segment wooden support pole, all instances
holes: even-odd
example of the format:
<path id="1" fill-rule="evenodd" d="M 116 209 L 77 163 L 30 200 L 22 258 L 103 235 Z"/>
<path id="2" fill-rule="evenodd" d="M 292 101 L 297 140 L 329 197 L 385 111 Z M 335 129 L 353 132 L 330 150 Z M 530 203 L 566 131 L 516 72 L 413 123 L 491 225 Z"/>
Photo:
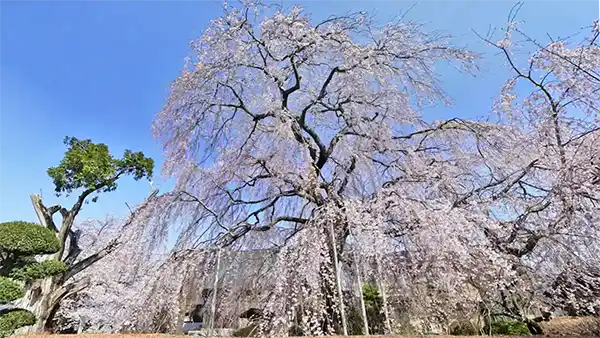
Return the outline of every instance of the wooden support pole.
<path id="1" fill-rule="evenodd" d="M 219 277 L 217 276 L 219 275 L 220 263 L 221 249 L 219 246 L 217 249 L 216 265 L 215 270 L 213 289 L 213 292 L 211 306 L 211 316 L 209 328 L 209 333 L 212 337 L 213 333 L 216 315 L 216 311 L 217 293 Z"/>
<path id="2" fill-rule="evenodd" d="M 381 262 L 379 256 L 380 255 L 376 255 L 378 275 L 379 275 L 377 279 L 378 288 L 382 298 L 386 329 L 386 334 L 392 334 L 391 323 L 390 323 L 388 307 L 386 291 L 385 290 L 385 284 L 382 280 L 384 281 L 383 274 L 381 268 Z"/>
<path id="3" fill-rule="evenodd" d="M 354 260 L 356 269 L 356 273 L 359 292 L 362 316 L 363 320 L 364 332 L 365 335 L 369 335 L 369 330 L 368 321 L 365 303 L 364 301 L 363 288 L 363 284 L 360 271 L 359 264 L 358 260 L 356 256 L 356 253 L 354 253 Z"/>
<path id="4" fill-rule="evenodd" d="M 333 254 L 334 266 L 336 274 L 337 287 L 339 302 L 341 318 L 343 331 L 343 335 L 346 336 L 348 335 L 343 297 L 341 281 L 341 274 L 337 253 L 337 249 L 334 231 L 333 223 L 331 223 L 330 226 L 331 239 L 333 248 Z"/>

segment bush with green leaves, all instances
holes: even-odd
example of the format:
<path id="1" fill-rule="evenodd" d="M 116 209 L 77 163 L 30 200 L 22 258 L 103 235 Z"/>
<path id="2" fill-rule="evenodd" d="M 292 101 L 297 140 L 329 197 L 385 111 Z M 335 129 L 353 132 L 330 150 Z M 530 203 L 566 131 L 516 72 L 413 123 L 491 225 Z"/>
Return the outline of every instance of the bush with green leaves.
<path id="1" fill-rule="evenodd" d="M 370 334 L 383 334 L 385 331 L 385 317 L 383 313 L 383 300 L 381 296 L 377 287 L 371 284 L 363 284 L 363 297 L 365 305 Z"/>
<path id="2" fill-rule="evenodd" d="M 46 260 L 38 263 L 34 256 L 56 253 L 60 248 L 60 243 L 54 231 L 33 223 L 20 221 L 0 223 L 0 306 L 12 303 L 25 295 L 25 286 L 35 280 L 57 275 L 66 271 L 65 263 L 55 260 Z M 30 312 L 24 309 L 15 308 L 11 306 L 0 307 L 0 337 L 8 335 L 20 327 L 35 324 L 35 316 Z"/>
<path id="3" fill-rule="evenodd" d="M 530 331 L 526 324 L 520 321 L 510 320 L 503 320 L 501 321 L 495 321 L 490 324 L 492 325 L 486 325 L 485 330 L 484 328 L 486 334 L 495 335 L 519 335 L 521 336 L 526 335 L 530 335 Z"/>
<path id="4" fill-rule="evenodd" d="M 11 258 L 16 258 L 42 254 L 51 254 L 57 252 L 60 248 L 60 244 L 53 230 L 44 228 L 34 223 L 19 221 L 8 222 L 0 223 L 0 252 L 2 255 L 2 263 Z"/>
<path id="5" fill-rule="evenodd" d="M 47 260 L 40 262 L 34 262 L 25 266 L 15 269 L 10 273 L 10 277 L 16 280 L 27 282 L 42 278 L 49 276 L 53 276 L 62 273 L 66 272 L 67 267 L 64 263 L 57 260 Z"/>
<path id="6" fill-rule="evenodd" d="M 24 296 L 24 290 L 20 284 L 8 278 L 4 277 L 0 277 L 0 304 L 8 303 Z"/>
<path id="7" fill-rule="evenodd" d="M 369 329 L 369 334 L 383 334 L 385 330 L 385 317 L 383 313 L 383 300 L 376 286 L 368 283 L 363 285 L 362 291 Z M 351 300 L 349 299 L 345 302 L 349 304 L 346 309 L 346 316 L 348 332 L 352 335 L 364 335 L 364 325 L 362 312 L 359 304 L 351 304 Z"/>
<path id="8" fill-rule="evenodd" d="M 34 315 L 30 312 L 25 310 L 16 310 L 4 314 L 0 316 L 0 338 L 4 334 L 8 335 L 13 332 L 17 329 L 21 327 L 34 324 L 36 320 Z"/>

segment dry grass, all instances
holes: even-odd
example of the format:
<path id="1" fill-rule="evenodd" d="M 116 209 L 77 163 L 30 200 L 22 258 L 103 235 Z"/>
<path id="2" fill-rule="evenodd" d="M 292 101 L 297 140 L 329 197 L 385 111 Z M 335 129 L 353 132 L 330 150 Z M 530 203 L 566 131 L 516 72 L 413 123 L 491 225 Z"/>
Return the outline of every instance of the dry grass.
<path id="1" fill-rule="evenodd" d="M 88 337 L 91 338 L 156 338 L 179 337 L 184 337 L 186 336 L 181 336 L 161 334 L 90 334 L 72 335 L 65 334 L 63 335 L 28 335 L 25 337 L 32 338 L 75 338 L 73 337 L 82 338 Z M 427 338 L 425 337 L 438 338 L 465 337 L 464 336 L 367 336 L 370 338 Z M 365 338 L 365 336 L 330 336 L 330 338 Z M 502 338 L 502 336 L 483 336 L 489 338 Z M 323 338 L 321 337 L 297 337 L 300 338 Z M 513 338 L 519 338 L 514 336 L 510 336 Z"/>
<path id="2" fill-rule="evenodd" d="M 30 335 L 22 336 L 20 337 L 37 338 L 87 338 L 85 337 L 94 338 L 156 338 L 179 337 L 184 337 L 183 335 L 177 336 L 178 335 L 155 334 L 92 334 L 70 335 L 66 334 L 64 335 Z M 422 338 L 429 337 L 440 338 L 463 337 L 465 336 L 443 336 L 438 336 L 368 336 L 369 338 Z M 328 336 L 331 338 L 363 338 L 368 337 L 366 336 Z M 500 336 L 484 336 L 490 338 L 503 338 Z M 316 337 L 301 337 L 304 338 L 318 338 Z M 513 336 L 511 337 L 518 338 Z"/>
<path id="3" fill-rule="evenodd" d="M 84 337 L 97 338 L 139 338 L 154 337 L 158 338 L 173 337 L 185 337 L 183 336 L 166 335 L 144 334 L 125 334 L 105 335 L 95 334 L 97 335 L 89 334 L 84 334 L 80 335 L 42 335 L 28 336 L 31 337 L 35 337 L 40 338 L 44 337 L 61 338 L 73 338 L 75 337 L 80 338 Z M 466 336 L 368 336 L 370 338 L 425 338 L 429 337 L 434 338 L 443 338 L 464 337 Z M 580 338 L 597 338 L 597 335 L 592 336 L 564 335 L 551 336 L 545 335 L 539 337 L 550 338 L 554 338 L 552 337 L 561 338 L 573 337 Z M 481 336 L 488 338 L 530 338 L 534 336 L 523 336 L 519 337 L 515 336 Z M 329 336 L 332 338 L 365 338 L 366 336 Z M 318 338 L 316 337 L 301 337 L 304 338 Z"/>
<path id="4" fill-rule="evenodd" d="M 544 337 L 576 337 L 580 338 L 585 337 L 600 337 L 600 318 L 588 317 L 555 317 L 551 321 L 541 323 L 545 333 Z M 185 337 L 182 335 L 152 334 L 106 334 L 56 335 L 27 335 L 21 337 L 34 338 L 126 338 L 154 338 Z M 442 338 L 459 337 L 457 336 L 369 336 L 369 338 L 420 338 L 429 337 Z M 365 338 L 365 336 L 337 336 L 340 338 Z M 485 336 L 488 338 L 500 338 L 499 337 Z M 514 335 L 510 337 L 516 338 Z M 312 338 L 310 337 L 302 337 L 305 338 Z"/>
<path id="5" fill-rule="evenodd" d="M 541 323 L 545 333 L 550 336 L 583 336 L 600 337 L 600 318 L 594 317 L 557 317 L 547 322 Z"/>
<path id="6" fill-rule="evenodd" d="M 16 337 L 39 338 L 95 338 L 156 338 L 179 337 L 184 337 L 184 335 L 153 334 L 78 334 L 80 335 L 72 334 L 27 334 L 29 335 L 15 336 Z"/>

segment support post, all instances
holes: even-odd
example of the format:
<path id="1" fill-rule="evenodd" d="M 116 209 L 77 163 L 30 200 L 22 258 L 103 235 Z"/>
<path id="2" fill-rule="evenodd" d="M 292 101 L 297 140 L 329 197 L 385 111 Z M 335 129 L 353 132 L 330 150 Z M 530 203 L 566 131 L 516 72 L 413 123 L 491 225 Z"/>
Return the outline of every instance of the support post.
<path id="1" fill-rule="evenodd" d="M 356 269 L 356 273 L 358 286 L 360 298 L 360 302 L 362 314 L 364 330 L 364 335 L 369 335 L 369 330 L 368 321 L 365 303 L 364 301 L 363 288 L 363 284 L 357 257 L 356 258 L 356 253 L 354 253 L 354 260 Z"/>
<path id="2" fill-rule="evenodd" d="M 381 263 L 380 258 L 378 254 L 376 254 L 377 265 L 378 275 L 377 282 L 379 291 L 381 294 L 385 319 L 386 330 L 386 334 L 392 334 L 391 323 L 390 323 L 388 307 L 387 298 L 385 287 L 384 283 L 382 282 L 383 278 L 381 267 Z"/>
<path id="3" fill-rule="evenodd" d="M 335 267 L 337 286 L 338 294 L 340 310 L 343 331 L 343 335 L 348 336 L 344 304 L 343 300 L 343 296 L 341 283 L 340 268 L 338 260 L 336 243 L 334 231 L 333 223 L 330 223 L 331 241 L 332 241 L 333 251 L 334 269 Z"/>
<path id="4" fill-rule="evenodd" d="M 219 281 L 218 277 L 220 266 L 221 247 L 218 247 L 217 250 L 216 264 L 215 271 L 213 288 L 213 292 L 211 306 L 211 316 L 208 335 L 213 336 L 213 333 L 216 315 L 216 307 L 217 297 L 218 281 Z"/>

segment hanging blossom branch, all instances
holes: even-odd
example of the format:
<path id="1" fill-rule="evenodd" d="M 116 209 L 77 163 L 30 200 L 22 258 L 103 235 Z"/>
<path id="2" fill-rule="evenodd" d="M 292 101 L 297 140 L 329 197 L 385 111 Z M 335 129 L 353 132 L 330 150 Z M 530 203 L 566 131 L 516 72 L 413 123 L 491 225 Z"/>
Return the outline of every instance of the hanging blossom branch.
<path id="1" fill-rule="evenodd" d="M 598 102 L 600 90 L 597 73 L 600 68 L 598 60 L 597 25 L 593 29 L 591 38 L 569 48 L 569 42 L 552 40 L 548 45 L 542 45 L 519 30 L 515 18 L 519 7 L 511 14 L 504 38 L 495 43 L 490 36 L 481 38 L 504 56 L 510 69 L 515 75 L 507 82 L 495 107 L 501 123 L 517 130 L 513 143 L 500 152 L 488 146 L 479 152 L 490 182 L 475 187 L 458 199 L 456 206 L 476 212 L 486 211 L 495 222 L 481 227 L 493 248 L 513 262 L 511 267 L 519 279 L 505 284 L 505 288 L 514 294 L 519 284 L 523 287 L 521 296 L 531 299 L 542 292 L 556 276 L 556 270 L 575 268 L 562 263 L 566 256 L 575 265 L 588 264 L 580 253 L 588 251 L 586 240 L 597 234 L 597 183 Z M 519 47 L 513 43 L 513 34 L 518 34 L 539 49 L 530 56 L 526 67 L 519 67 L 515 52 Z M 529 324 L 532 332 L 539 329 L 525 315 L 525 305 L 513 305 L 503 293 L 497 302 L 505 312 Z M 529 86 L 531 92 L 520 99 L 514 90 L 518 83 Z M 553 254 L 552 261 L 560 267 L 539 263 L 538 254 Z M 565 237 L 565 231 L 572 235 Z"/>
<path id="2" fill-rule="evenodd" d="M 395 179 L 404 168 L 388 166 L 410 157 L 428 157 L 431 149 L 419 147 L 429 135 L 437 130 L 459 128 L 460 122 L 443 122 L 426 127 L 410 104 L 413 98 L 415 108 L 421 103 L 443 101 L 445 97 L 431 68 L 439 61 L 456 62 L 468 69 L 472 69 L 476 55 L 446 43 L 448 37 L 438 33 L 424 34 L 416 23 L 398 21 L 378 28 L 366 14 L 356 13 L 335 17 L 313 24 L 300 6 L 287 13 L 278 8 L 265 9 L 260 3 L 248 2 L 239 8 L 226 6 L 224 16 L 215 20 L 200 39 L 192 43 L 193 53 L 181 75 L 173 84 L 170 98 L 154 124 L 155 134 L 165 145 L 169 157 L 164 169 L 177 177 L 178 205 L 168 214 L 175 218 L 185 215 L 190 225 L 186 233 L 204 232 L 207 240 L 230 245 L 251 232 L 277 232 L 281 243 L 288 240 L 309 221 L 316 207 L 331 203 L 339 205 L 344 198 L 362 193 L 355 184 L 372 174 L 381 179 Z M 359 42 L 361 36 L 368 38 L 368 43 Z M 342 228 L 336 230 L 343 234 L 347 231 Z M 217 53 L 228 49 L 227 55 Z"/>
<path id="3" fill-rule="evenodd" d="M 430 321 L 449 326 L 457 314 L 477 311 L 480 301 L 526 322 L 524 307 L 505 296 L 510 290 L 519 292 L 525 301 L 536 295 L 557 265 L 547 264 L 536 270 L 541 253 L 563 258 L 567 255 L 554 240 L 583 249 L 582 242 L 563 234 L 594 235 L 597 231 L 597 146 L 598 60 L 597 36 L 572 49 L 557 40 L 533 53 L 525 68 L 519 67 L 512 51 L 511 34 L 517 32 L 512 13 L 506 37 L 498 42 L 483 38 L 503 54 L 515 75 L 507 83 L 494 107 L 497 116 L 482 120 L 453 119 L 425 123 L 419 113 L 422 104 L 447 102 L 433 68 L 440 62 L 452 62 L 473 70 L 476 55 L 449 44 L 448 37 L 438 33 L 423 34 L 421 25 L 399 20 L 380 28 L 363 12 L 333 17 L 314 24 L 300 6 L 288 10 L 245 1 L 239 7 L 224 5 L 224 14 L 212 22 L 202 37 L 192 43 L 192 54 L 171 89 L 169 99 L 154 123 L 155 136 L 164 144 L 167 157 L 165 173 L 175 177 L 175 189 L 161 200 L 153 215 L 162 238 L 171 224 L 182 224 L 175 248 L 179 252 L 216 246 L 237 249 L 275 247 L 278 259 L 272 270 L 274 286 L 261 332 L 283 334 L 291 327 L 290 309 L 302 306 L 301 315 L 292 315 L 307 333 L 324 334 L 339 330 L 340 312 L 332 270 L 334 249 L 343 257 L 351 232 L 357 248 L 373 248 L 384 272 L 374 277 L 386 284 L 402 277 L 407 281 L 402 290 L 421 303 L 404 301 L 399 293 L 390 292 L 389 303 L 405 304 L 421 318 L 433 312 Z M 513 91 L 518 82 L 530 85 L 531 93 L 521 98 Z M 397 254 L 411 257 L 403 266 L 393 263 Z M 333 225 L 335 243 L 327 239 Z M 376 275 L 373 264 L 363 268 Z"/>

